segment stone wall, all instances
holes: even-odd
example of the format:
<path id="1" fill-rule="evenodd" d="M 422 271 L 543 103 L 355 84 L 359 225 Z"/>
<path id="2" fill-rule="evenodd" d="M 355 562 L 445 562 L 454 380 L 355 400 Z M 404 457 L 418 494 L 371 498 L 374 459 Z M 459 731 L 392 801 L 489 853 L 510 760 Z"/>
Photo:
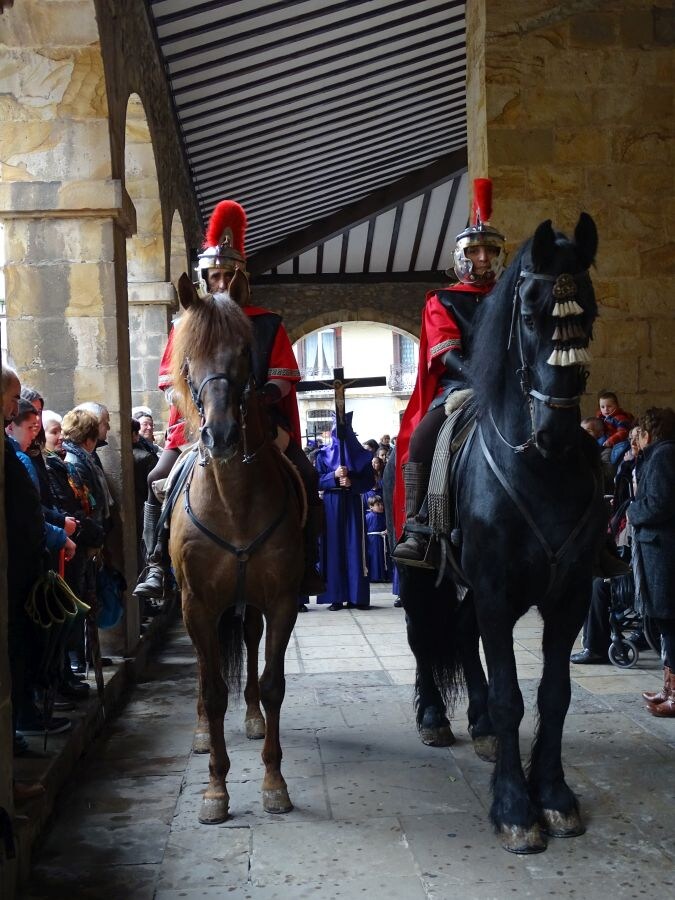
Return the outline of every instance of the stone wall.
<path id="1" fill-rule="evenodd" d="M 441 280 L 437 284 L 425 283 L 319 284 L 252 285 L 253 304 L 262 306 L 283 315 L 284 324 L 292 342 L 319 328 L 340 322 L 359 321 L 378 322 L 419 337 L 421 315 L 427 291 L 436 289 L 442 284 Z"/>
<path id="2" fill-rule="evenodd" d="M 675 11 L 671 0 L 589 0 L 573 4 L 541 0 L 477 0 L 467 5 L 469 149 L 470 178 L 487 175 L 495 180 L 494 222 L 504 230 L 512 248 L 531 235 L 539 222 L 550 217 L 558 229 L 570 233 L 582 209 L 592 214 L 599 229 L 600 248 L 593 279 L 602 311 L 595 330 L 589 392 L 584 412 L 593 411 L 595 393 L 604 387 L 617 389 L 623 406 L 637 414 L 650 405 L 672 405 L 675 401 L 675 324 L 674 79 Z"/>

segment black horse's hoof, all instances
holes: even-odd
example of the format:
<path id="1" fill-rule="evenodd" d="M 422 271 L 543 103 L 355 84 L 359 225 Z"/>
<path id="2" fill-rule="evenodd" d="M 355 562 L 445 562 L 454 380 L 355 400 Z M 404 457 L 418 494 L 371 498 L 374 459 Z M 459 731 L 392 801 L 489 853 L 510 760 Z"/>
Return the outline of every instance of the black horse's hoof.
<path id="1" fill-rule="evenodd" d="M 447 747 L 455 744 L 456 739 L 449 724 L 428 728 L 420 727 L 420 738 L 425 745 L 435 747 Z"/>
<path id="2" fill-rule="evenodd" d="M 478 736 L 473 738 L 473 745 L 475 753 L 481 760 L 492 763 L 495 763 L 497 759 L 497 739 L 495 735 Z"/>
<path id="3" fill-rule="evenodd" d="M 499 830 L 503 849 L 509 852 L 520 855 L 530 855 L 545 851 L 547 846 L 539 825 L 535 823 L 531 827 L 502 825 Z"/>
<path id="4" fill-rule="evenodd" d="M 456 741 L 447 718 L 434 704 L 425 708 L 419 724 L 419 732 L 421 740 L 425 745 L 437 747 L 443 747 L 452 746 Z"/>
<path id="5" fill-rule="evenodd" d="M 582 822 L 579 814 L 576 810 L 569 813 L 562 813 L 556 810 L 548 809 L 542 809 L 541 813 L 543 828 L 546 834 L 555 838 L 568 838 L 580 836 L 584 834 L 586 829 Z"/>

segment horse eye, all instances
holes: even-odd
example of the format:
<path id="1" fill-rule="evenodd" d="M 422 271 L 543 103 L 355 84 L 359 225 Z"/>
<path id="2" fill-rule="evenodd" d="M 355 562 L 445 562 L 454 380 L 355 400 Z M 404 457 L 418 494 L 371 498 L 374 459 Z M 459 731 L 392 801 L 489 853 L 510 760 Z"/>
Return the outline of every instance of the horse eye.
<path id="1" fill-rule="evenodd" d="M 522 315 L 522 320 L 525 326 L 529 331 L 533 331 L 535 326 L 534 320 L 532 316 L 527 314 Z"/>

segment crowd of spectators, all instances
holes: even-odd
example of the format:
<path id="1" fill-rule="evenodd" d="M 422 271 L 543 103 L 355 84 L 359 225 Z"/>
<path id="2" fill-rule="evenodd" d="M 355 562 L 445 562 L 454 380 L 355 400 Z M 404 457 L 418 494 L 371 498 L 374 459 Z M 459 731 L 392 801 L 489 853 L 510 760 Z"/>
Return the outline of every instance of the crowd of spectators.
<path id="1" fill-rule="evenodd" d="M 581 424 L 600 444 L 605 487 L 610 503 L 609 533 L 619 555 L 631 564 L 630 573 L 615 579 L 594 577 L 591 605 L 583 630 L 583 649 L 571 656 L 574 664 L 603 664 L 609 662 L 608 651 L 612 639 L 611 616 L 625 619 L 627 605 L 640 625 L 625 637 L 640 650 L 648 646 L 644 632 L 647 616 L 660 634 L 665 683 L 660 691 L 643 693 L 649 712 L 658 717 L 675 717 L 675 538 L 675 412 L 670 408 L 651 408 L 636 418 L 622 409 L 614 391 L 603 391 L 598 395 L 599 407 L 597 416 L 583 420 Z"/>
<path id="2" fill-rule="evenodd" d="M 107 538 L 113 526 L 113 500 L 98 452 L 105 444 L 110 427 L 109 410 L 102 404 L 88 401 L 62 414 L 46 407 L 40 392 L 21 384 L 16 371 L 4 365 L 2 372 L 2 389 L 5 432 L 5 515 L 8 551 L 8 621 L 14 755 L 23 755 L 29 750 L 29 737 L 59 734 L 73 727 L 68 713 L 89 696 L 90 688 L 86 675 L 93 662 L 89 619 L 82 612 L 60 625 L 57 659 L 46 666 L 45 637 L 26 611 L 36 586 L 53 582 L 53 573 L 59 573 L 74 595 L 90 607 L 94 632 L 100 619 L 101 573 L 110 568 L 106 550 Z M 136 410 L 131 423 L 135 475 L 144 495 L 148 468 L 155 464 L 159 450 L 155 437 L 151 411 L 145 407 Z M 41 785 L 14 784 L 17 800 L 36 795 Z M 113 660 L 98 656 L 103 667 Z"/>

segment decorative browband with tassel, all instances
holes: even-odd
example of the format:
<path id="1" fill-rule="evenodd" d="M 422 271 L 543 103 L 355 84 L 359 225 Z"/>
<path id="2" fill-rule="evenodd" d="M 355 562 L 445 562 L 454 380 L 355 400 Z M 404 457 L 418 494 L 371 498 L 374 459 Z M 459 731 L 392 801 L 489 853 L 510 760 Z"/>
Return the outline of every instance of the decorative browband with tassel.
<path id="1" fill-rule="evenodd" d="M 561 274 L 556 280 L 552 291 L 555 303 L 552 313 L 553 317 L 560 320 L 557 324 L 552 337 L 554 348 L 547 361 L 550 365 L 565 366 L 588 364 L 591 360 L 591 356 L 588 350 L 588 339 L 581 325 L 577 320 L 584 314 L 584 310 L 576 301 L 577 289 L 576 282 L 571 274 Z"/>

